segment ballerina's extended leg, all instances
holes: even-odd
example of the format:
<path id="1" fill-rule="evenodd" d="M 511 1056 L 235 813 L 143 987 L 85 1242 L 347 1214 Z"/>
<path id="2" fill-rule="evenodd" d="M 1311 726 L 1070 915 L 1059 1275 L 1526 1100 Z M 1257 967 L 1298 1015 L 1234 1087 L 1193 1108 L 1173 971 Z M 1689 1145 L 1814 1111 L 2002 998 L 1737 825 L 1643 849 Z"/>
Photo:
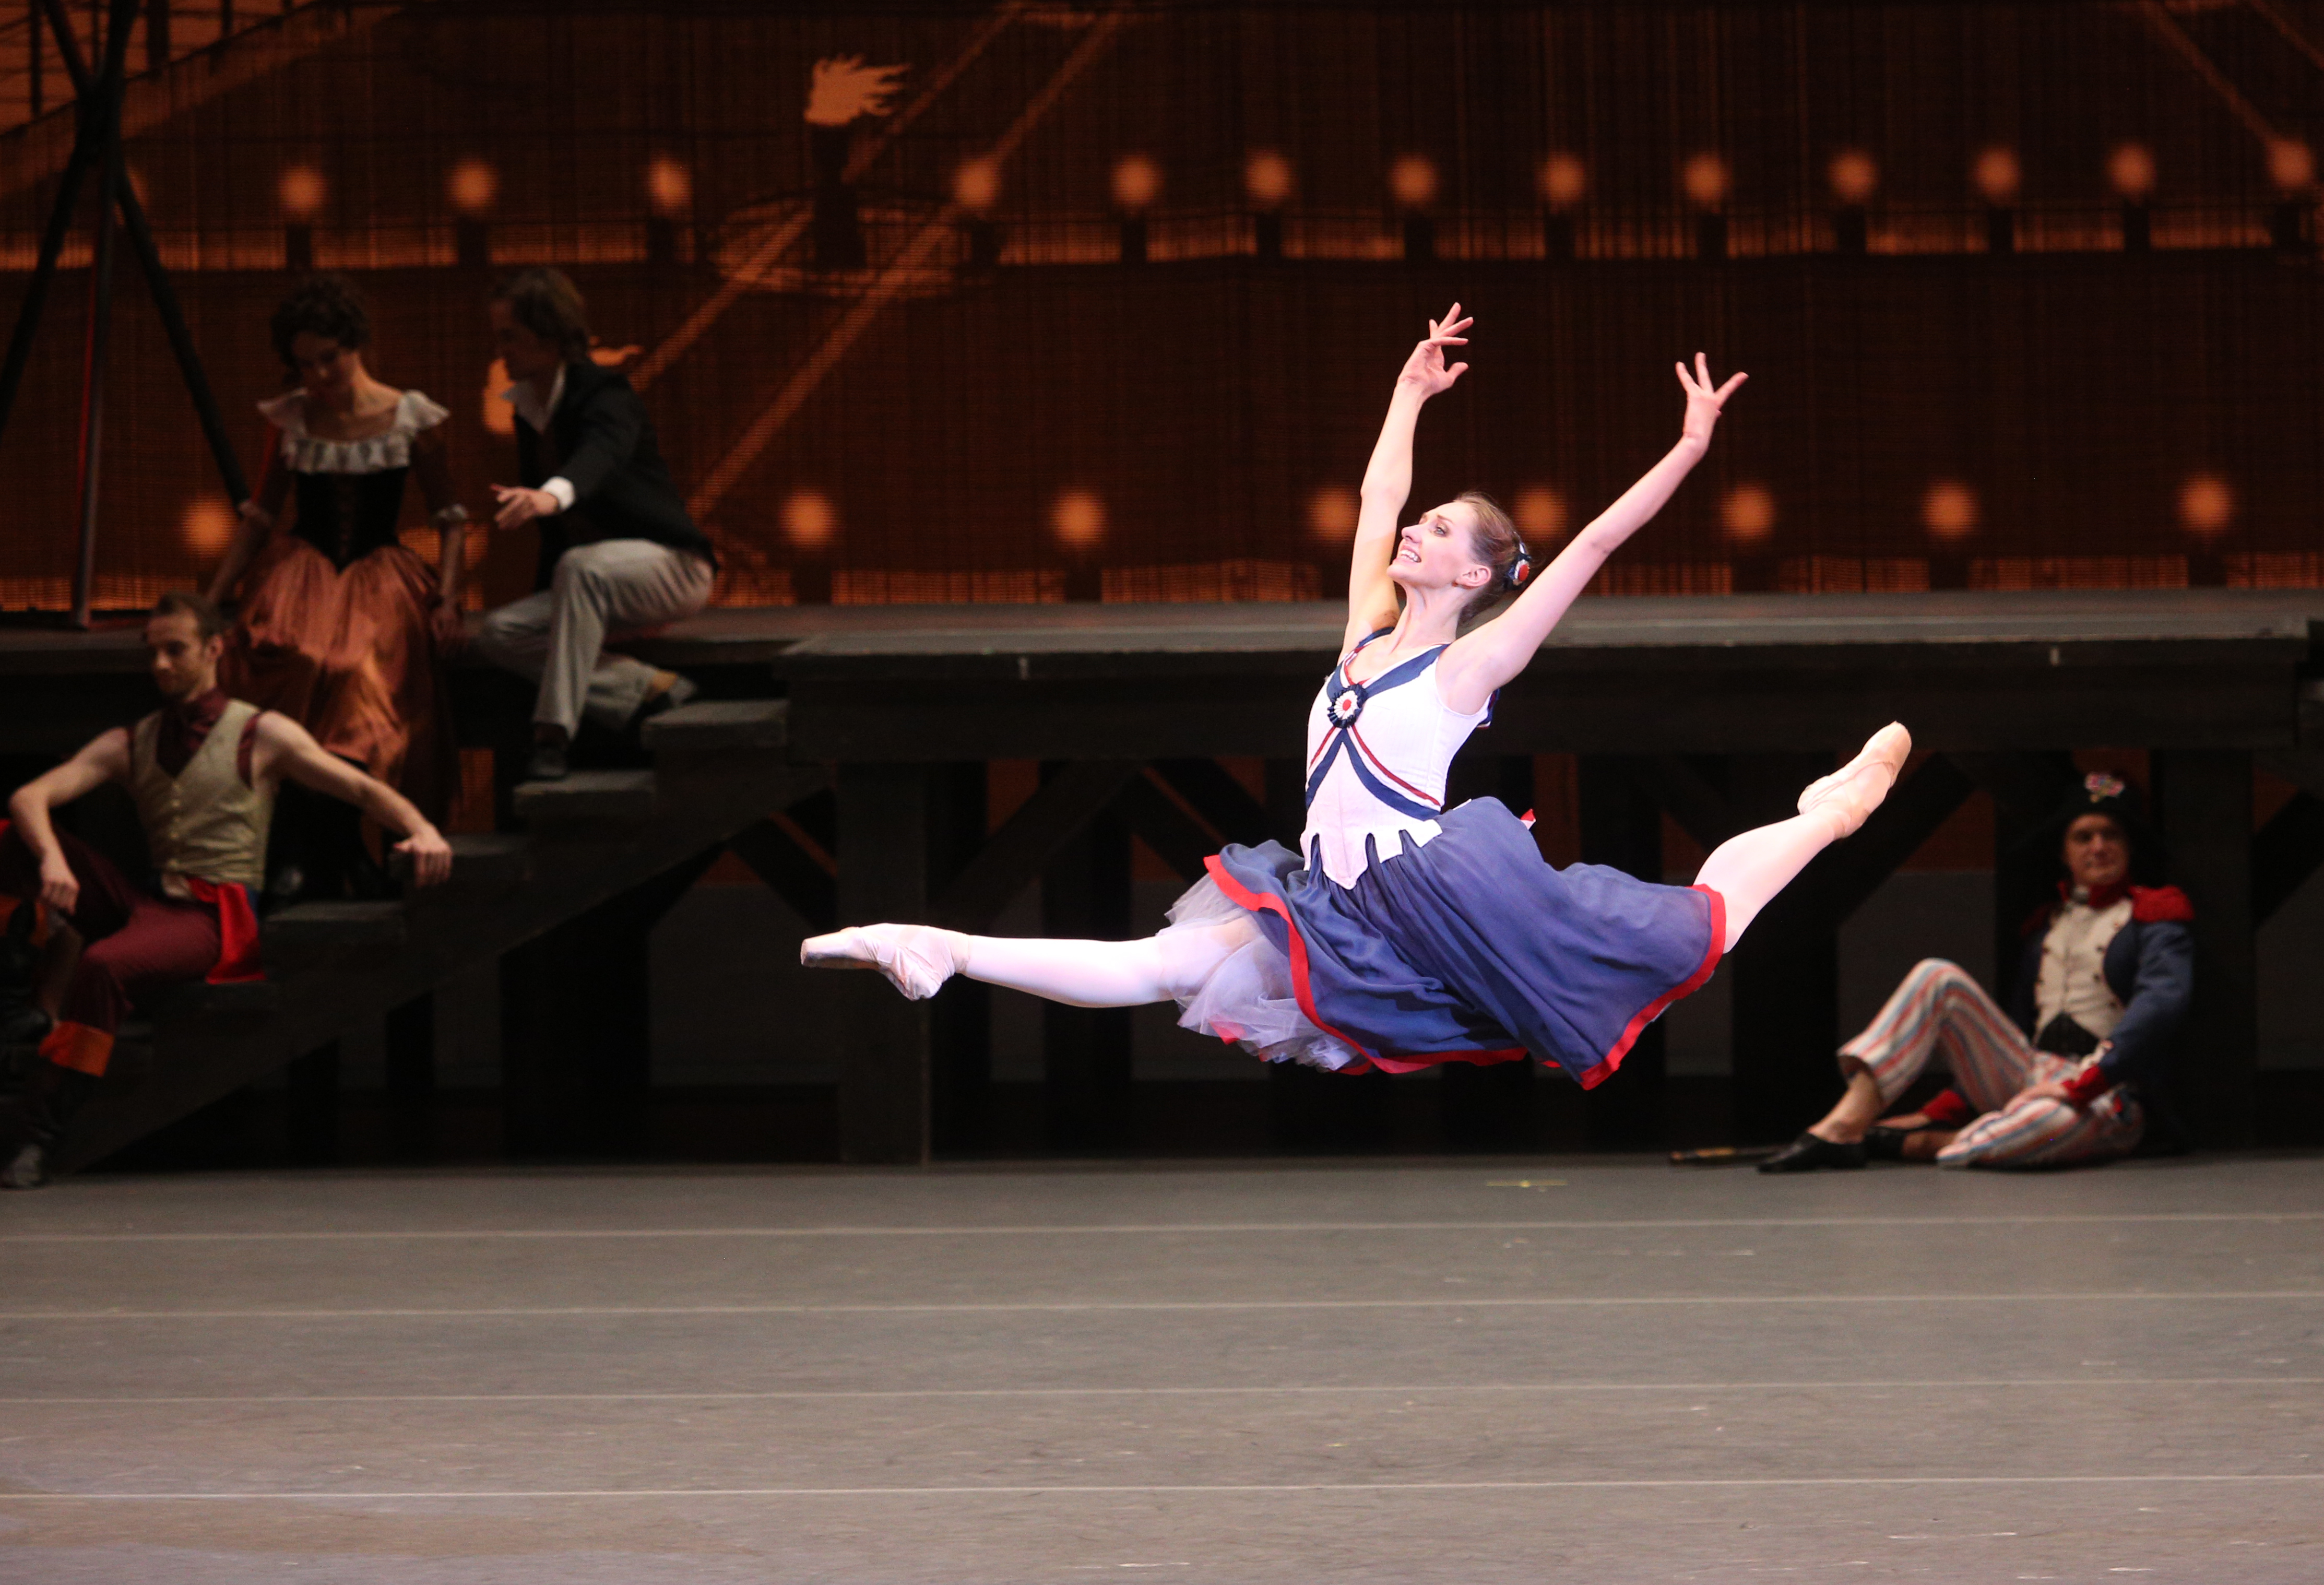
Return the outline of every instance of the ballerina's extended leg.
<path id="1" fill-rule="evenodd" d="M 1894 785 L 1911 750 L 1911 736 L 1902 725 L 1893 723 L 1876 733 L 1849 765 L 1814 782 L 1800 795 L 1798 816 L 1738 834 L 1716 849 L 1705 862 L 1695 881 L 1719 892 L 1726 902 L 1726 949 L 1731 949 L 1757 914 L 1824 848 L 1858 830 Z"/>
<path id="2" fill-rule="evenodd" d="M 851 927 L 802 942 L 801 963 L 811 967 L 877 969 L 909 1000 L 926 1000 L 954 973 L 1081 1008 L 1136 1006 L 1191 995 L 1228 956 L 1256 935 L 1256 926 L 1240 919 L 1201 926 L 1174 929 L 1144 939 L 1120 941 L 974 936 L 929 926 L 886 924 Z"/>

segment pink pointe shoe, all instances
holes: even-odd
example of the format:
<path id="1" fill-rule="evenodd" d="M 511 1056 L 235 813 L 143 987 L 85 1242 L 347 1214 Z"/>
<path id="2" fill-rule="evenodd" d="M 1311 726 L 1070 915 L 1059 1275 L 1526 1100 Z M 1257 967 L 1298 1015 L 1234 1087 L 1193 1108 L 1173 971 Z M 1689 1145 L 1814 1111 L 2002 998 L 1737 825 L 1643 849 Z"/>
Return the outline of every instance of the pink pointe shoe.
<path id="1" fill-rule="evenodd" d="M 1880 804 L 1893 787 L 1912 749 L 1911 734 L 1899 723 L 1892 723 L 1874 733 L 1853 760 L 1835 772 L 1811 784 L 1801 795 L 1797 807 L 1802 816 L 1823 809 L 1837 816 L 1840 823 L 1840 837 L 1854 834 Z"/>
<path id="2" fill-rule="evenodd" d="M 804 966 L 820 968 L 874 969 L 885 975 L 908 1000 L 918 1000 L 929 998 L 961 968 L 954 933 L 928 926 L 891 924 L 850 927 L 804 940 L 799 959 Z"/>

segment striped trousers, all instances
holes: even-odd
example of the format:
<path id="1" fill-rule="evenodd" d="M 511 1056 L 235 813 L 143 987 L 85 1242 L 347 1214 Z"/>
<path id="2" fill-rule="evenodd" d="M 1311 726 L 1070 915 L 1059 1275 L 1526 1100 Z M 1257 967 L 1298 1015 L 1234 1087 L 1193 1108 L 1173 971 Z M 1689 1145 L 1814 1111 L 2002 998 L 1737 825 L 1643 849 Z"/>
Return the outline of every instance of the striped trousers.
<path id="1" fill-rule="evenodd" d="M 2097 1098 L 2086 1110 L 2048 1098 L 2017 1102 L 2017 1093 L 2031 1085 L 2067 1079 L 2090 1059 L 2074 1059 L 2035 1050 L 2026 1037 L 1969 973 L 1952 963 L 1931 958 L 1915 965 L 1869 1026 L 1840 1048 L 1843 1074 L 1850 1071 L 1850 1059 L 1874 1076 L 1885 1107 L 1893 1104 L 1936 1058 L 1978 1114 L 1936 1158 L 1942 1166 L 2025 1167 L 2062 1166 L 2124 1154 L 2135 1146 L 2144 1131 L 2144 1116 L 2136 1101 L 2118 1088 Z"/>

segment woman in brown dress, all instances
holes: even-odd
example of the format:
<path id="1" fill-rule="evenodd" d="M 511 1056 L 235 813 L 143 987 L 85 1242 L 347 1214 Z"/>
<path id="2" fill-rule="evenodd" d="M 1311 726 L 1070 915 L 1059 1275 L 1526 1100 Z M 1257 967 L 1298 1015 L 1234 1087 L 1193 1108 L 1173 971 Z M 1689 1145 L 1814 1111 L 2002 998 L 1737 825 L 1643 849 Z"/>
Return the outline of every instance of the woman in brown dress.
<path id="1" fill-rule="evenodd" d="M 404 794 L 432 821 L 441 821 L 458 788 L 456 751 L 439 653 L 459 642 L 466 512 L 456 500 L 441 427 L 448 411 L 418 391 L 398 390 L 375 379 L 364 365 L 370 315 L 351 281 L 326 273 L 301 282 L 272 315 L 272 340 L 299 387 L 258 405 L 271 424 L 265 468 L 254 498 L 240 504 L 242 528 L 208 590 L 220 602 L 240 586 L 246 591 L 223 659 L 221 680 L 229 694 L 296 718 L 327 749 Z M 346 832 L 301 843 L 302 890 L 336 894 L 346 889 L 348 865 L 360 871 Z M 417 475 L 440 542 L 439 568 L 432 569 L 397 537 L 407 475 Z M 295 508 L 286 530 L 277 518 L 295 494 Z"/>

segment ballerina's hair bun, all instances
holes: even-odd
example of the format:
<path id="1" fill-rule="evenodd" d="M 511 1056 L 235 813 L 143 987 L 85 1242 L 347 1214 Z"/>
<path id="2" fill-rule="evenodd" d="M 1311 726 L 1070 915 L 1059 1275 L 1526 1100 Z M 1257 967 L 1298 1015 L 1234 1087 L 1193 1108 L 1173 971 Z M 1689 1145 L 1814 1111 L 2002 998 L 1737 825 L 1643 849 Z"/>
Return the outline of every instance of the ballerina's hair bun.
<path id="1" fill-rule="evenodd" d="M 1492 575 L 1469 601 L 1464 614 L 1473 613 L 1519 585 L 1531 573 L 1530 559 L 1512 519 L 1491 498 L 1480 492 L 1466 491 L 1455 498 L 1472 509 L 1472 553 L 1490 569 Z M 1521 565 L 1526 569 L 1521 575 L 1515 570 Z"/>

